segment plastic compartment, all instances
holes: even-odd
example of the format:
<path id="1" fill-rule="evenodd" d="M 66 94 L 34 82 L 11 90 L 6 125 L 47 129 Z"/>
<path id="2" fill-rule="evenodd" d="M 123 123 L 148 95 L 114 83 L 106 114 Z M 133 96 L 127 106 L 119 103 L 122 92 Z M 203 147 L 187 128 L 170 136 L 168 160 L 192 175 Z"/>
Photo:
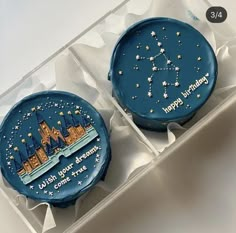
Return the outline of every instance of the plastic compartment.
<path id="1" fill-rule="evenodd" d="M 127 232 L 131 233 L 144 232 L 154 233 L 155 232 L 175 233 L 186 232 L 193 233 L 198 232 L 207 233 L 211 232 L 218 233 L 226 232 L 228 233 L 235 232 L 236 225 L 234 218 L 236 211 L 235 187 L 236 171 L 236 146 L 235 142 L 236 134 L 236 125 L 235 121 L 236 109 L 236 96 L 235 94 L 213 112 L 195 125 L 194 127 L 178 139 L 176 143 L 162 154 L 162 159 L 154 162 L 144 171 L 132 179 L 128 185 L 116 196 L 89 217 L 80 221 L 76 226 L 72 226 L 67 232 L 73 232 L 88 233 L 97 231 L 105 233 L 114 233 Z"/>

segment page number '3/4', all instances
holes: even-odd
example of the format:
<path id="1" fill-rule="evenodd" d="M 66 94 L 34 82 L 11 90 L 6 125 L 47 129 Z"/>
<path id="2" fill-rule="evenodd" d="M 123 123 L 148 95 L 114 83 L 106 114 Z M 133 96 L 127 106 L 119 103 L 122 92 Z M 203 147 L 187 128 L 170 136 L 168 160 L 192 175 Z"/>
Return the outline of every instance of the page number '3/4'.
<path id="1" fill-rule="evenodd" d="M 218 7 L 214 6 L 216 7 L 210 7 L 206 12 L 206 17 L 209 22 L 214 23 L 221 23 L 225 21 L 227 17 L 227 12 L 225 8 L 217 6 Z"/>

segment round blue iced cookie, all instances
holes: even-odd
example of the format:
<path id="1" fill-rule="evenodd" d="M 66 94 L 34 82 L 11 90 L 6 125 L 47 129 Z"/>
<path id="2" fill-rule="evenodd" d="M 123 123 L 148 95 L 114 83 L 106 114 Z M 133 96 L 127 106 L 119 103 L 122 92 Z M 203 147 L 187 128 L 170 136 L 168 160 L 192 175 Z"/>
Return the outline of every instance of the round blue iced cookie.
<path id="1" fill-rule="evenodd" d="M 215 55 L 210 45 L 200 32 L 189 25 L 180 21 L 168 18 L 152 18 L 139 22 L 132 26 L 121 36 L 114 49 L 111 61 L 111 65 L 109 74 L 109 78 L 112 82 L 114 95 L 122 106 L 132 113 L 135 123 L 142 127 L 154 130 L 166 130 L 166 125 L 170 122 L 176 122 L 182 124 L 191 118 L 210 96 L 215 86 L 217 75 L 217 63 Z"/>
<path id="2" fill-rule="evenodd" d="M 34 200 L 45 201 L 59 207 L 65 207 L 70 204 L 104 177 L 111 157 L 108 134 L 103 120 L 99 114 L 89 103 L 77 96 L 69 93 L 56 91 L 48 91 L 34 94 L 22 100 L 11 109 L 5 118 L 1 126 L 0 133 L 0 153 L 1 171 L 6 180 L 20 193 Z"/>

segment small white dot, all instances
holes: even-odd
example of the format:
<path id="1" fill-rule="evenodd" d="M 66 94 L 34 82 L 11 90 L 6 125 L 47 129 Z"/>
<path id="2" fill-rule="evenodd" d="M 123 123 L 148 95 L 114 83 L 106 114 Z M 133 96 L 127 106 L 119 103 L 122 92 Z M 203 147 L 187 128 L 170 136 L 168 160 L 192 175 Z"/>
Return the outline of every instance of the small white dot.
<path id="1" fill-rule="evenodd" d="M 162 48 L 161 50 L 160 48 L 160 53 L 164 53 L 165 51 L 166 50 Z"/>
<path id="2" fill-rule="evenodd" d="M 167 60 L 167 64 L 171 64 L 171 60 Z"/>
<path id="3" fill-rule="evenodd" d="M 180 32 L 176 32 L 176 35 L 179 36 L 180 36 Z"/>
<path id="4" fill-rule="evenodd" d="M 162 44 L 163 43 L 159 42 L 156 44 L 160 47 Z"/>
<path id="5" fill-rule="evenodd" d="M 198 57 L 197 60 L 200 61 L 203 59 L 200 57 Z"/>
<path id="6" fill-rule="evenodd" d="M 168 98 L 168 94 L 166 93 L 164 93 L 163 97 L 166 98 Z"/>
<path id="7" fill-rule="evenodd" d="M 154 59 L 154 57 L 150 57 L 150 61 L 153 61 Z"/>
<path id="8" fill-rule="evenodd" d="M 152 77 L 148 77 L 148 79 L 147 79 L 150 84 L 152 81 Z"/>
<path id="9" fill-rule="evenodd" d="M 200 98 L 202 96 L 199 94 L 197 94 L 197 98 Z"/>
<path id="10" fill-rule="evenodd" d="M 148 97 L 152 97 L 152 93 L 150 92 L 148 92 Z"/>
<path id="11" fill-rule="evenodd" d="M 136 60 L 140 60 L 140 55 L 136 55 Z"/>
<path id="12" fill-rule="evenodd" d="M 151 48 L 148 46 L 145 47 L 147 51 L 148 50 Z"/>
<path id="13" fill-rule="evenodd" d="M 120 75 L 123 75 L 123 71 L 119 70 L 121 71 L 118 71 L 119 76 Z"/>
<path id="14" fill-rule="evenodd" d="M 153 71 L 157 71 L 159 69 L 155 66 L 153 67 L 152 68 Z"/>
<path id="15" fill-rule="evenodd" d="M 179 82 L 175 82 L 175 86 L 177 87 L 181 85 L 180 84 Z"/>
<path id="16" fill-rule="evenodd" d="M 208 77 L 209 77 L 209 73 L 206 73 L 205 76 Z"/>
<path id="17" fill-rule="evenodd" d="M 151 37 L 152 35 L 153 37 L 157 35 L 156 34 L 153 30 L 151 33 Z"/>
<path id="18" fill-rule="evenodd" d="M 136 86 L 138 89 L 140 86 L 140 84 L 137 83 Z"/>
<path id="19" fill-rule="evenodd" d="M 152 109 L 150 109 L 150 113 L 153 113 L 155 111 Z"/>
<path id="20" fill-rule="evenodd" d="M 163 86 L 167 86 L 167 82 L 165 81 L 163 81 L 162 84 Z"/>
<path id="21" fill-rule="evenodd" d="M 165 27 L 163 27 L 162 30 L 165 30 Z"/>
<path id="22" fill-rule="evenodd" d="M 177 58 L 180 59 L 183 57 L 180 55 L 178 55 Z"/>

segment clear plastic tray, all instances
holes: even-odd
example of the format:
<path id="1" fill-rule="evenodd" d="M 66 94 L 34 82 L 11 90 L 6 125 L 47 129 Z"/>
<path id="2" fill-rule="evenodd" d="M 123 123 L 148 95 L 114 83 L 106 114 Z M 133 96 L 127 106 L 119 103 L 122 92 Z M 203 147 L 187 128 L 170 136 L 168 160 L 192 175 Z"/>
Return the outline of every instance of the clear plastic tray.
<path id="1" fill-rule="evenodd" d="M 1 119 L 11 106 L 25 96 L 38 91 L 54 89 L 60 89 L 72 92 L 81 96 L 93 104 L 102 114 L 110 131 L 112 140 L 113 162 L 110 167 L 107 176 L 108 187 L 97 186 L 80 202 L 75 206 L 65 209 L 49 208 L 43 205 L 31 210 L 30 206 L 34 206 L 37 204 L 28 202 L 23 198 L 19 197 L 16 205 L 17 193 L 2 183 L 1 187 L 2 191 L 14 209 L 32 232 L 73 232 L 92 232 L 102 226 L 104 232 L 136 232 L 142 224 L 142 220 L 145 216 L 144 226 L 149 222 L 148 217 L 152 221 L 150 227 L 157 229 L 153 216 L 161 213 L 168 214 L 168 209 L 160 209 L 164 204 L 158 207 L 158 202 L 162 202 L 161 196 L 158 200 L 159 190 L 161 190 L 160 195 L 164 195 L 165 190 L 171 199 L 172 193 L 164 188 L 173 186 L 174 193 L 178 189 L 172 180 L 168 180 L 168 176 L 174 176 L 182 188 L 180 180 L 174 165 L 164 171 L 161 167 L 166 161 L 173 160 L 176 166 L 181 163 L 184 169 L 188 169 L 186 164 L 196 154 L 188 151 L 183 155 L 177 150 L 191 143 L 191 138 L 195 138 L 203 132 L 213 135 L 210 130 L 210 124 L 217 116 L 221 116 L 223 111 L 226 107 L 231 108 L 232 99 L 223 102 L 235 89 L 235 84 L 232 80 L 234 72 L 228 72 L 229 81 L 225 81 L 222 67 L 231 63 L 224 58 L 225 50 L 234 48 L 234 33 L 227 24 L 219 28 L 206 24 L 204 12 L 208 6 L 205 1 L 201 1 L 196 5 L 190 4 L 187 0 L 177 4 L 172 1 L 151 1 L 131 0 L 124 2 L 118 7 L 108 13 L 41 64 L 0 96 L 1 109 Z M 152 16 L 165 16 L 177 18 L 193 25 L 203 33 L 212 45 L 220 60 L 219 67 L 219 79 L 216 90 L 208 102 L 188 124 L 183 128 L 175 124 L 170 125 L 166 134 L 141 130 L 133 123 L 131 116 L 122 109 L 111 95 L 111 87 L 107 79 L 107 75 L 109 63 L 109 57 L 114 44 L 120 33 L 129 25 L 143 18 Z M 112 223 L 116 222 L 124 225 L 128 219 L 132 214 L 131 223 L 114 229 Z M 126 207 L 131 200 L 127 218 L 117 217 L 117 213 L 121 216 L 126 216 Z M 231 32 L 223 35 L 219 32 L 227 29 Z M 158 174 L 163 170 L 165 179 Z M 142 211 L 142 207 L 146 214 L 137 214 Z M 97 59 L 90 59 L 95 54 Z M 187 158 L 188 152 L 193 156 Z M 191 145 L 186 147 L 191 150 Z M 135 209 L 136 204 L 140 209 Z M 125 145 L 121 149 L 120 144 Z M 177 160 L 181 156 L 185 158 Z M 174 201 L 172 205 L 178 205 Z"/>

